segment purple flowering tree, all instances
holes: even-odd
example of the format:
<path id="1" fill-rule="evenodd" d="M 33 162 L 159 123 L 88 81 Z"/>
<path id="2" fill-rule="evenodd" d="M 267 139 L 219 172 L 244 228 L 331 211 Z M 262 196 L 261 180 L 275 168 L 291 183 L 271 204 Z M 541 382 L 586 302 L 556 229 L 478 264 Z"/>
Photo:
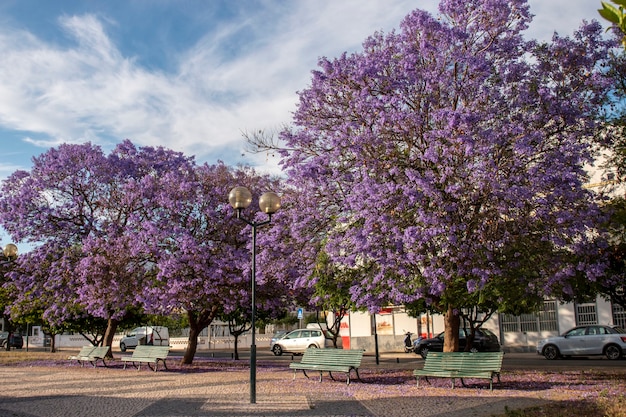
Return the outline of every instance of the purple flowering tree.
<path id="1" fill-rule="evenodd" d="M 228 316 L 236 312 L 246 311 L 250 303 L 250 235 L 244 224 L 237 220 L 227 198 L 229 191 L 237 184 L 244 185 L 254 191 L 256 201 L 261 193 L 270 189 L 278 189 L 278 182 L 256 174 L 250 169 L 232 169 L 221 163 L 214 165 L 203 165 L 195 168 L 193 181 L 178 186 L 185 193 L 178 198 L 160 201 L 164 213 L 153 221 L 141 222 L 142 229 L 134 238 L 144 246 L 145 252 L 154 265 L 152 282 L 140 293 L 147 312 L 163 312 L 179 311 L 187 313 L 190 329 L 187 349 L 182 359 L 182 364 L 191 364 L 195 355 L 200 332 L 219 316 Z M 284 293 L 275 280 L 269 280 L 259 277 L 258 284 L 260 311 L 279 307 L 282 297 L 271 295 L 278 291 Z"/>
<path id="2" fill-rule="evenodd" d="M 98 147 L 90 144 L 78 145 L 61 145 L 33 159 L 33 169 L 29 172 L 17 171 L 3 183 L 0 205 L 3 209 L 11 208 L 11 215 L 1 215 L 0 222 L 16 241 L 26 240 L 42 244 L 22 262 L 33 262 L 30 266 L 24 264 L 23 271 L 37 271 L 38 264 L 46 258 L 48 275 L 43 281 L 35 274 L 21 274 L 15 278 L 23 281 L 17 286 L 45 291 L 53 302 L 48 306 L 50 319 L 60 321 L 73 318 L 77 305 L 90 315 L 109 320 L 103 343 L 110 346 L 119 321 L 140 306 L 139 297 L 145 285 L 146 261 L 137 255 L 138 251 L 133 238 L 134 228 L 143 221 L 153 220 L 160 215 L 159 200 L 177 188 L 186 174 L 193 171 L 193 160 L 178 153 L 160 148 L 137 148 L 127 140 L 117 146 L 107 158 Z"/>
<path id="3" fill-rule="evenodd" d="M 290 186 L 308 197 L 307 204 L 299 204 L 288 223 L 304 279 L 314 278 L 315 254 L 323 249 L 336 264 L 360 272 L 350 289 L 353 302 L 376 312 L 385 303 L 406 303 L 421 300 L 446 315 L 446 350 L 457 350 L 459 313 L 471 296 L 493 296 L 492 305 L 501 297 L 489 284 L 500 281 L 532 294 L 558 294 L 567 278 L 582 270 L 592 279 L 601 272 L 569 255 L 588 247 L 591 231 L 597 226 L 598 210 L 590 193 L 582 187 L 587 178 L 582 166 L 592 159 L 591 138 L 596 127 L 596 116 L 606 97 L 607 81 L 600 70 L 609 50 L 616 42 L 602 40 L 603 30 L 597 22 L 582 25 L 572 38 L 556 36 L 548 44 L 524 40 L 522 35 L 532 17 L 525 0 L 442 0 L 438 17 L 421 10 L 412 11 L 402 22 L 398 31 L 374 34 L 364 42 L 362 52 L 331 59 L 322 58 L 308 88 L 299 93 L 300 101 L 291 127 L 281 133 L 282 162 Z M 531 262 L 528 256 L 540 247 L 531 242 L 540 242 L 550 248 Z M 258 139 L 254 144 L 261 147 L 273 145 Z"/>

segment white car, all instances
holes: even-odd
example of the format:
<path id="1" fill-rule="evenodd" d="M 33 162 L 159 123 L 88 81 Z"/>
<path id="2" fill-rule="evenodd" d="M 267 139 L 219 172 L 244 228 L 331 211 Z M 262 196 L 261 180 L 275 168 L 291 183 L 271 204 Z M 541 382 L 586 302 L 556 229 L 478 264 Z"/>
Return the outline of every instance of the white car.
<path id="1" fill-rule="evenodd" d="M 283 352 L 294 353 L 303 353 L 308 348 L 323 348 L 332 345 L 332 340 L 326 338 L 322 330 L 317 329 L 297 329 L 286 334 L 271 344 L 270 349 L 276 356 L 280 356 Z"/>
<path id="2" fill-rule="evenodd" d="M 157 326 L 142 326 L 134 329 L 121 339 L 119 345 L 121 351 L 124 352 L 128 349 L 133 349 L 138 345 L 169 346 L 169 332 L 167 327 Z"/>
<path id="3" fill-rule="evenodd" d="M 540 341 L 537 346 L 537 353 L 544 356 L 547 359 L 556 359 L 560 357 L 605 355 L 608 359 L 615 360 L 621 358 L 626 352 L 626 331 L 618 327 L 599 325 L 588 325 L 584 326 L 578 326 L 564 333 L 563 335 L 544 339 Z"/>

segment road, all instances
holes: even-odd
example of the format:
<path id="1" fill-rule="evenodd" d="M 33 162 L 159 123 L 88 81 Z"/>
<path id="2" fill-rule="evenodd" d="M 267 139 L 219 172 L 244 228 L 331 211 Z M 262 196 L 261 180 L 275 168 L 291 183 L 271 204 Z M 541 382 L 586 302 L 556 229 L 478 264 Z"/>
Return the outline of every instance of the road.
<path id="1" fill-rule="evenodd" d="M 548 360 L 535 353 L 506 353 L 503 362 L 503 370 L 586 370 L 591 368 L 596 369 L 619 369 L 626 372 L 626 359 L 613 361 L 602 357 L 578 358 Z M 423 360 L 420 356 L 411 353 L 397 352 L 381 353 L 377 361 L 374 353 L 366 353 L 363 360 L 363 366 L 374 366 L 391 369 L 415 369 L 422 366 Z M 257 349 L 257 361 L 268 361 L 287 364 L 294 360 L 299 360 L 299 356 L 294 356 L 287 354 L 278 357 L 273 355 L 268 349 Z M 213 356 L 218 357 L 231 357 L 233 351 L 223 350 L 198 351 L 196 356 L 201 357 Z M 241 360 L 249 360 L 249 348 L 239 349 L 239 356 Z"/>

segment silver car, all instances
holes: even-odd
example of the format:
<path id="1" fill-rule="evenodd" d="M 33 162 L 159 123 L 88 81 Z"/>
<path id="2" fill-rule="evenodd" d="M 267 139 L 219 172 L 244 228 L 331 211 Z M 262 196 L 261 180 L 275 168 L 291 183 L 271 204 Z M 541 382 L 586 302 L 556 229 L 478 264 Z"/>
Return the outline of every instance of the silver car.
<path id="1" fill-rule="evenodd" d="M 537 346 L 537 353 L 544 356 L 547 359 L 556 359 L 560 357 L 605 355 L 608 359 L 615 360 L 621 358 L 626 352 L 626 331 L 618 327 L 614 327 L 601 325 L 588 325 L 586 326 L 578 326 L 564 333 L 563 335 L 544 339 L 540 341 Z"/>
<path id="2" fill-rule="evenodd" d="M 294 353 L 303 353 L 308 348 L 324 348 L 333 341 L 327 340 L 322 330 L 310 329 L 297 329 L 286 334 L 271 344 L 270 349 L 276 356 L 280 356 L 283 352 Z"/>

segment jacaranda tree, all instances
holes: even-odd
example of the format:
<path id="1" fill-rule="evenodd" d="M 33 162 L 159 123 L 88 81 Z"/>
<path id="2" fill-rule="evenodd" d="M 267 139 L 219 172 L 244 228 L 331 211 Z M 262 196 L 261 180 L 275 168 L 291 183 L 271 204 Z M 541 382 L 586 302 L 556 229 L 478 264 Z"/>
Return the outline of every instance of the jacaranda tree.
<path id="1" fill-rule="evenodd" d="M 467 307 L 467 300 L 503 296 L 489 284 L 500 281 L 535 296 L 558 294 L 567 278 L 583 270 L 589 280 L 600 274 L 597 267 L 579 262 L 576 252 L 595 250 L 590 244 L 599 213 L 591 195 L 583 186 L 587 178 L 583 166 L 592 159 L 590 140 L 596 126 L 596 114 L 604 102 L 608 83 L 601 70 L 609 49 L 618 42 L 605 40 L 598 22 L 583 24 L 572 38 L 555 35 L 551 42 L 526 41 L 522 35 L 532 18 L 525 0 L 442 0 L 438 16 L 418 9 L 406 16 L 397 32 L 374 34 L 363 43 L 363 51 L 333 59 L 322 58 L 308 88 L 299 93 L 300 102 L 293 118 L 293 125 L 281 133 L 282 162 L 290 186 L 307 196 L 306 204 L 293 204 L 289 231 L 297 259 L 305 263 L 303 276 L 314 278 L 315 254 L 322 250 L 339 266 L 362 271 L 350 287 L 353 302 L 374 311 L 386 303 L 406 303 L 421 299 L 446 315 L 446 350 L 455 350 L 458 345 L 459 308 Z"/>
<path id="2" fill-rule="evenodd" d="M 181 311 L 187 314 L 190 329 L 188 345 L 182 360 L 182 364 L 191 364 L 195 354 L 200 332 L 216 318 L 229 316 L 236 312 L 250 320 L 250 235 L 244 224 L 235 218 L 235 213 L 228 203 L 228 193 L 236 185 L 243 185 L 254 191 L 255 201 L 266 190 L 278 190 L 278 182 L 256 174 L 251 168 L 232 169 L 221 163 L 214 165 L 205 164 L 196 168 L 190 181 L 176 184 L 182 193 L 175 198 L 161 200 L 162 213 L 151 221 L 143 221 L 135 239 L 144 247 L 143 251 L 153 266 L 153 278 L 142 293 L 142 301 L 149 312 Z M 284 289 L 276 280 L 259 278 L 258 293 L 259 311 L 283 310 L 282 297 L 276 296 L 276 292 L 284 294 Z M 250 207 L 250 217 L 255 215 Z"/>
<path id="3" fill-rule="evenodd" d="M 37 271 L 38 266 L 47 265 L 44 271 L 47 275 L 23 273 L 14 277 L 22 281 L 17 287 L 28 289 L 29 294 L 47 294 L 47 299 L 51 301 L 44 314 L 47 318 L 60 321 L 74 317 L 77 310 L 109 321 L 103 343 L 110 346 L 118 323 L 131 311 L 135 311 L 145 284 L 143 279 L 147 268 L 145 261 L 137 256 L 132 227 L 159 214 L 159 200 L 175 188 L 184 174 L 193 171 L 193 161 L 181 154 L 161 148 L 137 148 L 127 140 L 119 144 L 107 157 L 99 147 L 90 144 L 76 145 L 67 144 L 51 149 L 34 160 L 31 172 L 17 171 L 3 183 L 0 207 L 11 211 L 12 215 L 0 217 L 0 222 L 16 241 L 28 240 L 42 245 L 33 251 L 33 255 L 18 259 L 22 271 Z"/>

